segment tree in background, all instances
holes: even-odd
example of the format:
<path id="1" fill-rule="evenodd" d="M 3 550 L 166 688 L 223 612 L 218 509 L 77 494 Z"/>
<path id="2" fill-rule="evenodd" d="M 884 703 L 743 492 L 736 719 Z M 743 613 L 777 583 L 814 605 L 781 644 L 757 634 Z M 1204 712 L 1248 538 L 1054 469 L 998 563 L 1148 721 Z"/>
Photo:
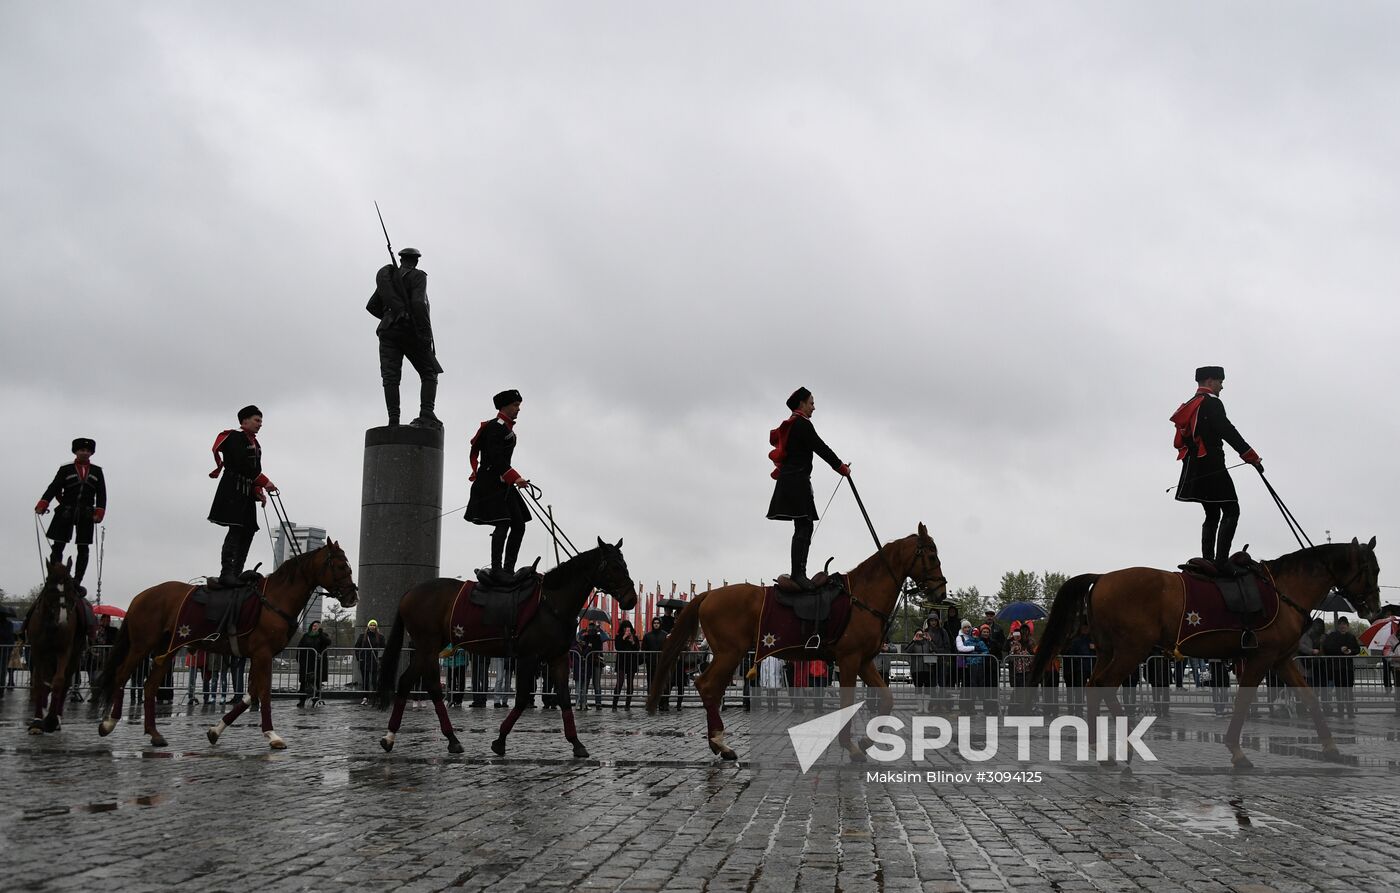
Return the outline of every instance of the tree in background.
<path id="1" fill-rule="evenodd" d="M 1040 605 L 1048 610 L 1055 595 L 1069 577 L 1065 573 L 1048 571 L 1038 574 L 1022 570 L 1004 573 L 1001 579 L 999 590 L 992 602 L 992 610 L 998 610 L 1010 603 L 1020 601 L 1035 603 Z"/>
<path id="2" fill-rule="evenodd" d="M 333 599 L 327 599 L 323 604 L 322 627 L 331 638 L 333 646 L 346 647 L 353 645 L 355 638 L 355 632 L 353 624 L 353 612 L 345 608 L 337 601 Z"/>

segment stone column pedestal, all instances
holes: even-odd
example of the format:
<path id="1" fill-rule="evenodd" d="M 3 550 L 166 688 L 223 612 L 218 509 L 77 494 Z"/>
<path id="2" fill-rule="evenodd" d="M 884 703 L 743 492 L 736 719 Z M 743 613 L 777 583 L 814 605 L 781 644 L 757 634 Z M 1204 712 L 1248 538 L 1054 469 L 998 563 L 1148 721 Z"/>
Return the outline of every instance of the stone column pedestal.
<path id="1" fill-rule="evenodd" d="M 358 576 L 360 599 L 356 608 L 356 627 L 362 627 L 371 619 L 377 619 L 384 635 L 389 634 L 401 595 L 414 585 L 440 576 L 440 543 L 444 457 L 444 432 L 404 426 L 370 428 L 365 435 Z"/>

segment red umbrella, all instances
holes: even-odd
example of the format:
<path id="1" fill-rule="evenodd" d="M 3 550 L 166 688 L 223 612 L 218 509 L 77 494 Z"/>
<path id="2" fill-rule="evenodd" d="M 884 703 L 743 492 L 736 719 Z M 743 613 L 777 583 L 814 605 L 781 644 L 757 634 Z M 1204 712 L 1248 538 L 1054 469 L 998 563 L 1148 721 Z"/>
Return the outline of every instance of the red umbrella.
<path id="1" fill-rule="evenodd" d="M 1358 637 L 1361 644 L 1376 650 L 1382 650 L 1385 646 L 1396 644 L 1397 637 L 1400 632 L 1400 620 L 1395 617 L 1385 617 L 1375 622 Z"/>
<path id="2" fill-rule="evenodd" d="M 95 615 L 109 615 L 115 618 L 120 619 L 125 618 L 127 612 L 120 608 L 110 605 L 105 604 L 95 606 L 93 610 Z"/>

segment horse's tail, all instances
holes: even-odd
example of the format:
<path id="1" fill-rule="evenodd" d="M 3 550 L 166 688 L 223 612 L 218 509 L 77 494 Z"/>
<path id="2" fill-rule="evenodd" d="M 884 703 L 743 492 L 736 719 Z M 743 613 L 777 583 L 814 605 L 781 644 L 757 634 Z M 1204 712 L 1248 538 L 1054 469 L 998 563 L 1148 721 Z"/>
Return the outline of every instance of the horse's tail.
<path id="1" fill-rule="evenodd" d="M 115 683 L 115 677 L 130 651 L 131 639 L 129 624 L 123 623 L 117 632 L 116 639 L 98 677 L 92 684 L 94 695 L 100 710 L 105 710 L 118 695 L 112 690 Z"/>
<path id="2" fill-rule="evenodd" d="M 1094 585 L 1100 579 L 1100 574 L 1083 574 L 1070 579 L 1061 586 L 1054 599 L 1050 613 L 1040 637 L 1028 678 L 1037 682 L 1042 679 L 1051 662 L 1064 646 L 1077 627 L 1078 620 L 1087 610 L 1088 597 Z"/>
<path id="3" fill-rule="evenodd" d="M 690 601 L 677 617 L 671 632 L 667 637 L 661 654 L 657 659 L 656 668 L 648 694 L 646 709 L 649 713 L 654 713 L 658 707 L 664 692 L 668 691 L 673 668 L 683 652 L 694 638 L 699 628 L 699 614 L 701 605 L 709 593 L 705 591 Z"/>
<path id="4" fill-rule="evenodd" d="M 396 688 L 400 659 L 405 633 L 405 625 L 401 611 L 396 611 L 394 622 L 387 644 L 380 658 L 378 689 L 378 702 L 381 709 L 388 707 L 393 701 L 393 694 Z"/>

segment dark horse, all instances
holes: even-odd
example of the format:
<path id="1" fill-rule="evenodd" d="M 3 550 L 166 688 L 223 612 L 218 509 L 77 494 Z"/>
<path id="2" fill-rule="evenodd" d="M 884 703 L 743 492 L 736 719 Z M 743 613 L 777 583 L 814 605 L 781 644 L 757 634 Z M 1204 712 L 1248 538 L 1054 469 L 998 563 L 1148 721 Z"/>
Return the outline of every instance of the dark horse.
<path id="1" fill-rule="evenodd" d="M 589 756 L 578 738 L 568 692 L 569 674 L 568 658 L 584 603 L 594 589 L 613 595 L 625 611 L 635 607 L 636 591 L 620 549 L 622 540 L 613 546 L 598 539 L 598 547 L 572 557 L 543 575 L 540 608 L 513 640 L 502 638 L 471 641 L 469 651 L 479 655 L 519 657 L 515 702 L 491 746 L 496 755 L 504 755 L 506 737 L 533 695 L 533 681 L 540 660 L 548 664 L 561 708 L 565 737 L 572 744 L 575 758 Z M 453 604 L 464 583 L 458 579 L 440 578 L 417 585 L 402 596 L 382 660 L 379 684 L 381 703 L 386 706 L 394 693 L 388 732 L 379 742 L 386 752 L 393 748 L 408 696 L 414 690 L 426 690 L 431 697 L 450 753 L 464 752 L 448 717 L 439 674 L 439 653 L 447 646 L 455 644 L 451 616 Z M 407 668 L 400 676 L 398 671 L 405 634 L 411 637 L 413 650 Z"/>
<path id="2" fill-rule="evenodd" d="M 886 631 L 906 577 L 940 602 L 947 594 L 936 545 L 921 522 L 916 533 L 887 544 L 847 574 L 847 584 L 855 609 L 841 637 L 817 652 L 796 648 L 785 654 L 786 658 L 835 660 L 840 670 L 840 701 L 842 708 L 852 705 L 857 675 L 880 693 L 880 715 L 890 713 L 894 699 L 873 661 L 885 642 Z M 711 751 L 730 761 L 737 756 L 725 742 L 719 707 L 737 666 L 754 645 L 764 604 L 765 588 L 750 584 L 735 584 L 701 593 L 683 609 L 665 643 L 648 695 L 647 710 L 654 713 L 668 685 L 672 668 L 699 628 L 703 631 L 714 658 L 694 683 L 707 712 L 708 740 Z M 864 759 L 864 750 L 852 742 L 848 726 L 841 729 L 839 740 L 854 760 Z"/>
<path id="3" fill-rule="evenodd" d="M 1258 648 L 1241 650 L 1239 631 L 1219 631 L 1194 636 L 1182 646 L 1176 640 L 1184 606 L 1183 588 L 1176 573 L 1141 567 L 1077 576 L 1064 583 L 1057 594 L 1029 675 L 1038 680 L 1084 616 L 1088 621 L 1097 656 L 1093 672 L 1086 684 L 1090 737 L 1095 734 L 1100 692 L 1105 690 L 1109 710 L 1115 717 L 1124 714 L 1115 690 L 1157 645 L 1169 653 L 1212 659 L 1240 659 L 1239 684 L 1225 741 L 1235 767 L 1243 769 L 1252 766 L 1239 744 L 1242 725 L 1262 679 L 1271 668 L 1289 685 L 1298 688 L 1311 710 L 1324 754 L 1331 760 L 1340 755 L 1313 693 L 1294 660 L 1298 642 L 1313 612 L 1333 586 L 1350 596 L 1365 617 L 1379 614 L 1378 567 L 1374 536 L 1369 543 L 1329 544 L 1304 549 L 1263 563 L 1281 596 L 1278 618 L 1257 632 Z"/>
<path id="4" fill-rule="evenodd" d="M 348 560 L 336 541 L 328 541 L 324 547 L 289 559 L 263 581 L 261 599 L 263 608 L 252 631 L 236 637 L 237 653 L 250 659 L 248 693 L 206 734 L 211 744 L 216 744 L 220 734 L 257 700 L 261 704 L 262 732 L 273 749 L 283 749 L 287 744 L 273 729 L 271 714 L 272 658 L 285 647 L 297 630 L 298 616 L 319 586 L 324 588 L 345 607 L 355 606 L 358 597 Z M 98 699 L 111 706 L 109 715 L 97 726 L 100 736 L 111 734 L 121 716 L 123 701 L 121 691 L 134 670 L 153 652 L 157 655 L 144 687 L 144 733 L 150 736 L 152 746 L 163 747 L 167 743 L 155 725 L 155 699 L 175 649 L 170 648 L 181 606 L 193 587 L 189 583 L 170 581 L 152 586 L 137 595 L 132 601 L 109 658 L 94 688 Z M 214 641 L 195 641 L 188 646 L 223 655 L 234 654 L 228 635 Z"/>
<path id="5" fill-rule="evenodd" d="M 34 735 L 59 730 L 69 681 L 77 670 L 87 642 L 81 624 L 84 607 L 81 594 L 71 578 L 68 565 L 50 561 L 46 579 L 41 592 L 26 617 L 22 633 L 30 650 L 32 690 L 34 713 L 27 730 Z"/>

